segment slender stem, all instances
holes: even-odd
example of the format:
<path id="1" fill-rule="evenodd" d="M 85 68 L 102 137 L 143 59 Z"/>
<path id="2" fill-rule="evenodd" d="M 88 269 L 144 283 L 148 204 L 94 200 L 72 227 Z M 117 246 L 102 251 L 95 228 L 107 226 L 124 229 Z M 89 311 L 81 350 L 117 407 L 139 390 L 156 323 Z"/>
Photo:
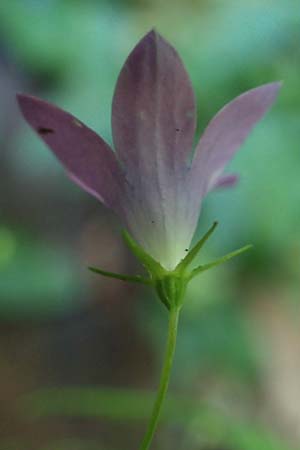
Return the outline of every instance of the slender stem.
<path id="1" fill-rule="evenodd" d="M 147 429 L 140 447 L 140 450 L 148 450 L 150 446 L 155 432 L 157 427 L 160 415 L 162 408 L 167 392 L 170 376 L 173 360 L 175 352 L 176 342 L 178 323 L 180 308 L 176 307 L 170 310 L 169 315 L 169 321 L 167 342 L 166 346 L 164 363 L 162 368 L 160 381 L 156 399 L 153 408 L 150 420 Z"/>

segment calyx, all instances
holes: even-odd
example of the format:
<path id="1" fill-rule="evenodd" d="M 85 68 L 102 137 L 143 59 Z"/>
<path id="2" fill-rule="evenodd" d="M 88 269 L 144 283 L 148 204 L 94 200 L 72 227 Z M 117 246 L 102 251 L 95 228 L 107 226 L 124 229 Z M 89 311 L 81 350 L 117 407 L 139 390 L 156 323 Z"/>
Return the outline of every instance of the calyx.
<path id="1" fill-rule="evenodd" d="M 133 276 L 109 272 L 96 267 L 89 267 L 89 270 L 100 275 L 124 281 L 143 284 L 151 286 L 155 289 L 159 298 L 168 310 L 181 307 L 183 303 L 187 286 L 190 280 L 201 273 L 221 264 L 238 255 L 252 248 L 252 245 L 247 245 L 239 249 L 229 253 L 208 264 L 200 265 L 190 270 L 190 265 L 198 254 L 205 243 L 213 233 L 217 225 L 215 221 L 210 228 L 205 234 L 186 255 L 174 269 L 170 271 L 164 268 L 135 241 L 127 231 L 123 230 L 123 237 L 125 242 L 129 248 L 145 268 L 149 276 L 145 277 L 138 275 Z"/>

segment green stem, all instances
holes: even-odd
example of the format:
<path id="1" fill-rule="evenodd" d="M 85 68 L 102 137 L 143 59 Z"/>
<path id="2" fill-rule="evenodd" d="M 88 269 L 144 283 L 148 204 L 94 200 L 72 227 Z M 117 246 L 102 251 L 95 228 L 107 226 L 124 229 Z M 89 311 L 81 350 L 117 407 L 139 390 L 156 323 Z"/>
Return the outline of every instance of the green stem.
<path id="1" fill-rule="evenodd" d="M 170 309 L 169 316 L 169 321 L 167 342 L 166 346 L 164 363 L 162 369 L 160 381 L 156 399 L 153 408 L 150 420 L 147 429 L 140 447 L 140 450 L 148 450 L 150 446 L 155 432 L 157 427 L 162 408 L 167 392 L 170 376 L 173 361 L 175 352 L 176 342 L 178 323 L 180 308 L 176 307 Z"/>

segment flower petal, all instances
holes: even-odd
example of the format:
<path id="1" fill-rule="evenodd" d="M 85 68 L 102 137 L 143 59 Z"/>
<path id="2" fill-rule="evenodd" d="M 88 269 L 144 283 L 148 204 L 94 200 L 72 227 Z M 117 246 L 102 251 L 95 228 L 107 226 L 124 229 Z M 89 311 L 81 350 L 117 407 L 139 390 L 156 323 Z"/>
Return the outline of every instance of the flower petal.
<path id="1" fill-rule="evenodd" d="M 113 100 L 112 111 L 112 124 L 113 138 L 117 153 L 128 169 L 139 170 L 140 177 L 154 175 L 153 184 L 157 178 L 157 171 L 162 169 L 161 165 L 167 165 L 173 168 L 185 161 L 192 148 L 195 129 L 195 100 L 193 90 L 187 73 L 175 49 L 169 44 L 155 31 L 151 31 L 141 40 L 128 57 L 122 69 L 118 79 Z"/>
<path id="2" fill-rule="evenodd" d="M 70 176 L 74 181 L 109 207 L 117 211 L 119 210 L 120 198 L 120 194 L 123 183 L 123 174 L 114 153 L 101 137 L 82 123 L 72 115 L 44 101 L 34 97 L 25 95 L 18 95 L 17 97 L 20 108 L 26 120 L 31 126 L 51 149 L 64 166 Z"/>
<path id="3" fill-rule="evenodd" d="M 201 181 L 202 185 L 201 190 L 204 195 L 208 191 L 212 179 L 217 179 L 222 173 L 225 166 L 244 142 L 248 135 L 256 124 L 265 114 L 275 100 L 282 83 L 277 82 L 264 85 L 249 91 L 239 96 L 224 107 L 211 121 L 207 127 L 197 146 L 194 159 L 192 165 L 193 177 Z"/>
<path id="4" fill-rule="evenodd" d="M 187 160 L 192 148 L 195 129 L 195 102 L 193 90 L 189 78 L 177 53 L 158 33 L 151 31 L 142 39 L 129 56 L 122 69 L 117 83 L 112 106 L 112 128 L 115 147 L 118 155 L 123 164 L 127 179 L 132 190 L 128 196 L 131 200 L 131 206 L 127 208 L 127 227 L 138 243 L 165 267 L 173 269 L 185 253 L 185 249 L 190 243 L 195 226 L 194 219 L 190 224 L 189 191 L 187 185 Z"/>
<path id="5" fill-rule="evenodd" d="M 237 183 L 239 180 L 239 176 L 236 174 L 228 174 L 221 176 L 216 179 L 209 188 L 209 191 L 217 189 L 228 188 L 234 187 Z"/>

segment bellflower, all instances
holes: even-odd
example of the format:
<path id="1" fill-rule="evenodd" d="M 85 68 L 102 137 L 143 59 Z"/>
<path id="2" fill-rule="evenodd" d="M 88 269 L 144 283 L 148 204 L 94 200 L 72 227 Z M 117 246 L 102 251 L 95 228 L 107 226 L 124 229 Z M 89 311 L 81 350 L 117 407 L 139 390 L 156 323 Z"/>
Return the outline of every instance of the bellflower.
<path id="1" fill-rule="evenodd" d="M 42 100 L 26 95 L 18 95 L 19 105 L 26 120 L 56 155 L 74 181 L 116 213 L 122 220 L 127 230 L 124 236 L 127 244 L 148 270 L 149 278 L 117 274 L 94 268 L 92 270 L 106 276 L 152 285 L 169 311 L 169 325 L 165 358 L 157 395 L 147 430 L 139 450 L 149 450 L 167 390 L 175 348 L 179 314 L 189 280 L 198 274 L 233 257 L 250 247 L 244 247 L 213 262 L 190 270 L 189 265 L 216 227 L 216 222 L 193 248 L 189 248 L 198 220 L 203 198 L 216 187 L 225 187 L 235 183 L 236 175 L 223 175 L 224 168 L 240 147 L 256 123 L 263 117 L 274 101 L 281 83 L 270 83 L 251 90 L 241 95 L 229 103 L 211 120 L 193 152 L 193 145 L 196 123 L 196 110 L 194 93 L 187 73 L 176 51 L 158 33 L 151 31 L 137 45 L 126 60 L 118 79 L 112 103 L 112 132 L 115 151 L 97 134 L 72 115 Z"/>
<path id="2" fill-rule="evenodd" d="M 64 166 L 72 180 L 118 214 L 132 236 L 142 248 L 167 270 L 173 270 L 187 253 L 199 218 L 202 200 L 209 191 L 218 186 L 225 186 L 234 182 L 235 176 L 223 175 L 224 167 L 240 147 L 256 123 L 262 118 L 276 97 L 280 83 L 270 83 L 248 91 L 225 106 L 210 122 L 196 147 L 193 158 L 191 158 L 196 122 L 195 96 L 187 73 L 176 51 L 156 31 L 151 31 L 138 43 L 125 62 L 118 79 L 112 103 L 112 130 L 115 153 L 102 138 L 72 115 L 42 100 L 26 95 L 18 95 L 19 105 L 26 120 L 52 150 Z"/>

